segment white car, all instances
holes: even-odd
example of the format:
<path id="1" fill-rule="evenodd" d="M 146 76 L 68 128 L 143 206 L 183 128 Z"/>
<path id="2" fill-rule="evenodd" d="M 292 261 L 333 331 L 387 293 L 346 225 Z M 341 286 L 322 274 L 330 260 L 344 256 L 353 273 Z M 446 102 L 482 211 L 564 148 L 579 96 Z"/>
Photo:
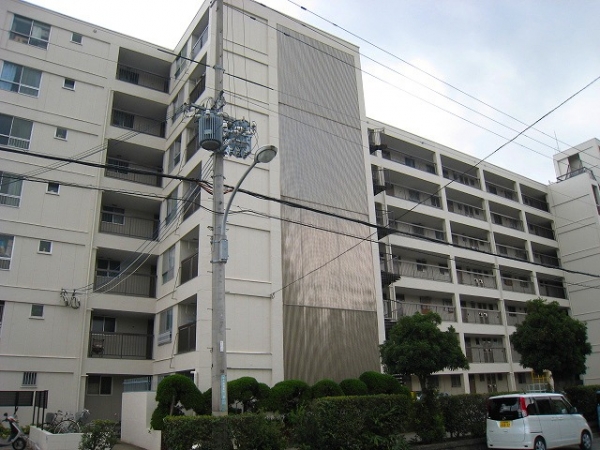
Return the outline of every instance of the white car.
<path id="1" fill-rule="evenodd" d="M 486 429 L 487 448 L 492 449 L 523 449 L 544 450 L 564 446 L 579 445 L 582 450 L 592 450 L 592 435 L 590 427 L 585 419 L 561 394 L 545 393 L 514 394 L 489 397 L 487 405 L 488 411 Z"/>

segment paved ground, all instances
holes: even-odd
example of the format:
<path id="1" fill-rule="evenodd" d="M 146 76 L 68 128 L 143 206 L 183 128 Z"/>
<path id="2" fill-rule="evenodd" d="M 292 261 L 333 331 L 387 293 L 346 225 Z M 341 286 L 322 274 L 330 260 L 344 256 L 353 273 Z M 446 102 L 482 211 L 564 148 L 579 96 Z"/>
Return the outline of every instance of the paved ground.
<path id="1" fill-rule="evenodd" d="M 117 443 L 113 448 L 113 450 L 146 450 L 139 447 L 125 443 Z"/>

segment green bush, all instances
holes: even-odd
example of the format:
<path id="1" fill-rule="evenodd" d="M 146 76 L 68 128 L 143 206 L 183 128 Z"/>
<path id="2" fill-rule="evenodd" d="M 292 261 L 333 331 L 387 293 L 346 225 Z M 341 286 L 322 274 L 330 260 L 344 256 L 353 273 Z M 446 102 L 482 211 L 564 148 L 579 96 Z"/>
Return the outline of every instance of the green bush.
<path id="1" fill-rule="evenodd" d="M 445 430 L 452 437 L 461 437 L 465 436 L 480 437 L 485 436 L 486 421 L 487 413 L 486 401 L 488 396 L 479 394 L 461 394 L 463 395 L 443 396 L 439 398 L 440 407 L 444 421 Z"/>
<path id="2" fill-rule="evenodd" d="M 83 432 L 79 446 L 79 450 L 99 450 L 112 449 L 118 440 L 118 436 L 116 432 L 116 422 L 111 420 L 95 420 L 85 425 L 82 431 Z"/>
<path id="3" fill-rule="evenodd" d="M 231 412 L 256 412 L 258 404 L 265 392 L 256 379 L 251 377 L 244 377 L 227 382 L 228 400 Z"/>
<path id="4" fill-rule="evenodd" d="M 571 404 L 585 417 L 588 422 L 597 423 L 598 419 L 596 405 L 596 391 L 600 390 L 600 385 L 588 385 L 586 386 L 574 386 L 565 389 L 565 393 Z"/>
<path id="5" fill-rule="evenodd" d="M 368 394 L 368 389 L 366 384 L 362 381 L 358 379 L 346 379 L 340 382 L 340 387 L 346 396 L 359 396 Z"/>
<path id="6" fill-rule="evenodd" d="M 444 418 L 441 412 L 438 394 L 433 390 L 427 389 L 423 391 L 421 399 L 414 402 L 414 407 L 413 426 L 418 438 L 422 443 L 427 444 L 442 441 L 445 437 Z"/>
<path id="7" fill-rule="evenodd" d="M 379 373 L 374 371 L 368 371 L 360 375 L 359 379 L 365 383 L 370 395 L 387 394 L 405 394 L 409 392 L 407 388 L 402 385 L 399 381 L 395 379 L 392 375 Z"/>
<path id="8" fill-rule="evenodd" d="M 167 417 L 165 428 L 162 432 L 164 445 L 171 450 L 189 450 L 195 445 L 200 445 L 201 450 L 230 450 L 234 448 L 241 450 L 284 450 L 285 444 L 282 433 L 282 422 L 273 418 L 269 419 L 263 414 L 243 414 L 219 417 L 207 416 L 191 416 Z"/>
<path id="9" fill-rule="evenodd" d="M 294 443 L 299 446 L 313 450 L 358 449 L 388 449 L 399 443 L 398 434 L 409 430 L 409 419 L 412 402 L 407 395 L 379 395 L 377 396 L 347 397 L 333 397 L 317 399 L 301 409 L 296 416 L 296 422 L 294 432 Z"/>
<path id="10" fill-rule="evenodd" d="M 181 415 L 183 414 L 178 405 L 182 405 L 183 409 L 192 410 L 198 413 L 202 412 L 203 398 L 202 394 L 190 378 L 179 374 L 174 374 L 166 377 L 160 382 L 157 388 L 156 397 L 158 404 L 151 418 L 151 426 L 153 429 L 162 430 L 163 426 L 163 419 L 170 415 Z"/>
<path id="11" fill-rule="evenodd" d="M 278 383 L 273 386 L 270 391 L 269 397 L 266 403 L 266 409 L 284 414 L 294 411 L 309 398 L 309 385 L 303 381 L 297 380 L 287 380 Z"/>
<path id="12" fill-rule="evenodd" d="M 329 379 L 325 379 L 319 381 L 313 385 L 310 389 L 310 395 L 313 399 L 325 397 L 330 397 L 343 396 L 344 393 L 339 385 L 334 381 Z"/>

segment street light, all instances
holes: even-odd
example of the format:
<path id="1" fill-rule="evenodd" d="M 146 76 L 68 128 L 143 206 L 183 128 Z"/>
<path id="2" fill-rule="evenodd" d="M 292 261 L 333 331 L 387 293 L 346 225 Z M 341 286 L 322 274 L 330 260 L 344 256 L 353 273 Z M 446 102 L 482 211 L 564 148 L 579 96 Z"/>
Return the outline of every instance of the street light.
<path id="1" fill-rule="evenodd" d="M 211 374 L 212 400 L 212 415 L 226 415 L 228 410 L 227 387 L 226 333 L 225 288 L 225 265 L 228 259 L 228 243 L 226 233 L 227 218 L 234 198 L 240 186 L 252 169 L 259 163 L 268 163 L 274 159 L 277 154 L 277 147 L 270 145 L 259 148 L 255 155 L 254 160 L 236 184 L 232 192 L 220 222 L 217 218 L 217 225 L 213 231 L 213 239 L 212 262 L 213 266 L 212 289 L 212 370 Z M 222 192 L 218 196 L 215 189 L 214 199 L 222 198 Z M 219 208 L 215 207 L 215 215 Z M 218 190 L 222 191 L 222 184 Z M 218 199 L 215 203 L 219 203 Z"/>

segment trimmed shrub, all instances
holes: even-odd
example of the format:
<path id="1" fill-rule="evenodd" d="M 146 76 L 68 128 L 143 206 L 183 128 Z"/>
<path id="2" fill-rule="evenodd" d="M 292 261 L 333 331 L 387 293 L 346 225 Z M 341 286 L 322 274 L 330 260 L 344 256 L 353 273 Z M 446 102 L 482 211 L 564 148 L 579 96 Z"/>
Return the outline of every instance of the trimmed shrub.
<path id="1" fill-rule="evenodd" d="M 368 394 L 368 389 L 366 384 L 362 381 L 358 379 L 346 379 L 340 382 L 340 387 L 345 395 L 350 396 L 359 396 Z"/>
<path id="2" fill-rule="evenodd" d="M 486 401 L 489 395 L 473 394 L 461 394 L 463 395 L 443 396 L 439 398 L 440 407 L 444 421 L 445 430 L 452 437 L 461 437 L 465 436 L 480 437 L 485 437 L 487 412 Z"/>
<path id="3" fill-rule="evenodd" d="M 273 386 L 270 391 L 269 397 L 266 404 L 266 409 L 274 412 L 278 412 L 282 414 L 286 414 L 295 410 L 308 399 L 310 386 L 306 383 L 299 380 L 288 380 L 277 383 Z"/>
<path id="4" fill-rule="evenodd" d="M 299 446 L 304 446 L 313 450 L 384 449 L 390 448 L 393 443 L 397 443 L 399 434 L 409 430 L 409 426 L 412 402 L 407 395 L 378 395 L 376 396 L 348 397 L 333 397 L 317 399 L 304 407 L 296 414 L 296 426 L 294 432 L 295 443 Z"/>
<path id="5" fill-rule="evenodd" d="M 185 409 L 197 412 L 202 412 L 202 394 L 191 379 L 183 375 L 178 374 L 174 374 L 166 377 L 160 382 L 157 388 L 156 397 L 158 404 L 151 418 L 151 428 L 159 430 L 163 430 L 163 419 L 169 415 L 182 415 L 183 413 L 179 406 L 180 405 Z"/>
<path id="6" fill-rule="evenodd" d="M 584 416 L 588 422 L 598 423 L 598 419 L 596 405 L 596 392 L 600 390 L 600 385 L 588 385 L 586 386 L 575 386 L 567 388 L 564 391 L 571 404 L 577 408 L 578 412 Z"/>
<path id="7" fill-rule="evenodd" d="M 369 395 L 388 394 L 405 394 L 409 392 L 408 388 L 404 387 L 399 381 L 395 379 L 392 375 L 379 373 L 374 371 L 367 371 L 360 375 L 359 379 L 365 383 L 367 387 Z"/>
<path id="8" fill-rule="evenodd" d="M 229 410 L 232 412 L 238 412 L 242 413 L 247 412 L 255 412 L 257 409 L 257 405 L 264 391 L 261 391 L 261 387 L 256 379 L 252 377 L 244 377 L 227 382 L 228 400 L 230 406 Z"/>
<path id="9" fill-rule="evenodd" d="M 325 397 L 330 397 L 343 396 L 344 393 L 339 385 L 335 381 L 328 379 L 323 379 L 314 384 L 310 389 L 310 395 L 313 399 Z"/>
<path id="10" fill-rule="evenodd" d="M 79 446 L 79 450 L 85 450 L 112 449 L 118 440 L 118 436 L 116 432 L 116 422 L 111 420 L 95 420 L 85 425 L 82 431 L 83 432 Z"/>

